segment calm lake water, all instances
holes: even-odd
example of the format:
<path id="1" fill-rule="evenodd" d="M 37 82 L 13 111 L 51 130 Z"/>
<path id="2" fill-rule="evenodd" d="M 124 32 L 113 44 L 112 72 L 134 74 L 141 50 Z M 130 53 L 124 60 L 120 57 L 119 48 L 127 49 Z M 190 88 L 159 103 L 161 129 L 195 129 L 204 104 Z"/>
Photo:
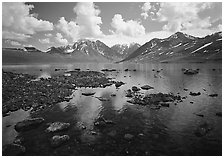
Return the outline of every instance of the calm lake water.
<path id="1" fill-rule="evenodd" d="M 68 70 L 72 70 L 79 68 L 84 71 L 92 70 L 97 71 L 106 68 L 110 69 L 115 68 L 117 71 L 105 73 L 114 80 L 126 82 L 118 90 L 114 85 L 104 88 L 80 88 L 73 93 L 70 101 L 57 104 L 52 107 L 36 113 L 31 113 L 28 111 L 19 110 L 3 118 L 3 145 L 12 143 L 15 138 L 18 134 L 14 129 L 15 123 L 30 117 L 41 117 L 45 118 L 46 122 L 62 121 L 71 123 L 71 129 L 58 134 L 68 134 L 71 139 L 65 144 L 57 148 L 50 147 L 49 139 L 54 135 L 43 131 L 47 128 L 46 124 L 37 128 L 21 134 L 25 139 L 23 144 L 26 148 L 26 155 L 222 155 L 222 117 L 216 116 L 216 112 L 222 112 L 222 68 L 221 64 L 196 64 L 192 63 L 188 64 L 131 64 L 85 63 L 71 65 L 14 65 L 3 66 L 4 71 L 18 72 L 32 74 L 38 77 L 48 77 L 62 73 Z M 187 96 L 187 98 L 176 105 L 171 102 L 170 107 L 155 110 L 139 105 L 134 105 L 127 102 L 128 98 L 125 97 L 125 91 L 133 86 L 139 87 L 147 84 L 155 88 L 151 90 L 141 90 L 141 93 L 168 93 L 172 92 L 176 95 Z M 197 127 L 205 122 L 213 129 L 204 136 L 198 138 L 194 132 Z M 103 118 L 107 120 L 111 120 L 116 124 L 107 126 L 104 128 L 95 128 L 94 123 L 98 118 Z M 183 68 L 200 69 L 199 74 L 193 75 L 186 75 L 180 70 Z M 80 94 L 83 92 L 96 92 L 94 96 L 84 96 Z M 200 96 L 190 96 L 189 92 L 201 92 Z M 126 134 L 130 134 L 134 136 L 132 139 L 128 140 L 123 136 Z M 108 101 L 100 101 L 97 97 L 108 98 Z M 218 97 L 209 97 L 209 94 L 218 94 Z M 130 70 L 136 69 L 136 71 L 123 71 L 127 68 Z M 61 68 L 64 70 L 55 71 L 55 68 Z M 200 117 L 195 114 L 201 114 L 205 117 Z M 189 91 L 183 91 L 186 87 Z M 111 96 L 111 94 L 116 94 L 116 96 Z M 86 127 L 84 130 L 82 126 Z"/>

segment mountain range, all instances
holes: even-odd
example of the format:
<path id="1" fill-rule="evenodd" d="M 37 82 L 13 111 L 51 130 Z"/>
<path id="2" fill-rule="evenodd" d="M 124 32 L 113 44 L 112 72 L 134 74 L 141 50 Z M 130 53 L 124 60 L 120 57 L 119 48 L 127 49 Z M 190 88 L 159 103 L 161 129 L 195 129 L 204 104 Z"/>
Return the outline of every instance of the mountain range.
<path id="1" fill-rule="evenodd" d="M 51 58 L 51 56 L 55 59 L 59 58 L 60 60 L 65 61 L 74 62 L 72 61 L 87 62 L 91 61 L 96 62 L 125 62 L 129 61 L 134 62 L 195 62 L 216 61 L 222 59 L 222 32 L 218 32 L 201 38 L 196 37 L 180 32 L 176 32 L 176 33 L 167 38 L 161 39 L 155 38 L 146 43 L 141 46 L 137 43 L 125 44 L 117 44 L 111 47 L 98 40 L 95 41 L 86 39 L 81 39 L 77 41 L 72 45 L 69 45 L 57 47 L 51 47 L 45 52 L 36 52 L 35 56 L 39 54 L 44 57 Z M 3 64 L 4 62 L 4 55 L 10 58 L 14 55 L 10 55 L 6 54 L 13 51 L 9 49 L 3 49 Z M 29 48 L 25 53 L 20 49 L 20 54 L 25 54 L 27 60 L 29 60 L 29 54 L 33 54 L 33 51 L 29 53 Z M 34 48 L 31 49 L 34 50 Z"/>

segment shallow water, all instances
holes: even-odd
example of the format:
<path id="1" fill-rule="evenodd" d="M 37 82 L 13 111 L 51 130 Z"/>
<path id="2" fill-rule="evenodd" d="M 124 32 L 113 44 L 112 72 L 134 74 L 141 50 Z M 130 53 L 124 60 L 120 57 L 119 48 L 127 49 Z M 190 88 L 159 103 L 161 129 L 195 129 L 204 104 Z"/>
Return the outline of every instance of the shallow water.
<path id="1" fill-rule="evenodd" d="M 27 114 L 27 112 L 21 113 L 22 110 L 12 113 L 8 116 L 3 118 L 3 145 L 13 142 L 14 137 L 18 135 L 13 128 L 16 122 L 27 117 L 44 117 L 47 122 L 59 121 L 70 122 L 72 127 L 70 129 L 58 134 L 68 134 L 71 138 L 69 142 L 55 149 L 49 146 L 49 140 L 53 135 L 44 133 L 47 126 L 43 125 L 33 130 L 20 134 L 25 138 L 24 145 L 27 148 L 26 155 L 221 155 L 222 139 L 222 118 L 215 115 L 216 112 L 222 111 L 222 70 L 221 64 L 123 64 L 93 63 L 85 64 L 66 65 L 37 65 L 3 66 L 3 70 L 17 72 L 33 74 L 39 77 L 46 77 L 63 73 L 68 70 L 72 70 L 79 68 L 84 71 L 92 70 L 99 71 L 104 68 L 110 69 L 114 68 L 118 71 L 110 72 L 105 72 L 108 76 L 113 78 L 113 80 L 122 81 L 126 83 L 117 90 L 114 85 L 104 88 L 79 88 L 74 92 L 70 101 L 57 104 L 40 112 Z M 130 104 L 125 96 L 125 91 L 133 86 L 142 86 L 147 84 L 155 88 L 147 91 L 141 89 L 141 93 L 159 93 L 157 92 L 179 94 L 188 98 L 176 105 L 171 104 L 169 108 L 162 108 L 158 110 L 153 110 L 143 106 Z M 212 130 L 203 137 L 197 137 L 194 133 L 195 129 L 201 124 L 205 122 L 212 126 Z M 107 126 L 103 128 L 96 128 L 93 123 L 98 119 L 102 117 L 107 120 L 111 120 L 116 124 Z M 181 70 L 183 68 L 200 69 L 199 74 L 190 76 L 185 75 Z M 81 92 L 96 92 L 94 96 L 83 96 Z M 189 96 L 190 91 L 195 92 L 201 92 L 201 96 Z M 134 136 L 131 140 L 125 140 L 124 134 L 130 134 Z M 107 98 L 109 101 L 100 101 L 97 97 Z M 210 97 L 207 95 L 218 93 L 218 97 Z M 136 71 L 123 71 L 127 68 L 130 70 L 136 69 Z M 195 113 L 204 115 L 204 117 L 198 117 Z M 55 68 L 63 69 L 55 72 Z M 184 92 L 184 88 L 190 89 Z M 11 126 L 8 128 L 9 121 Z M 112 93 L 117 96 L 111 96 Z M 85 125 L 85 129 L 81 128 Z M 189 103 L 193 101 L 193 104 Z"/>

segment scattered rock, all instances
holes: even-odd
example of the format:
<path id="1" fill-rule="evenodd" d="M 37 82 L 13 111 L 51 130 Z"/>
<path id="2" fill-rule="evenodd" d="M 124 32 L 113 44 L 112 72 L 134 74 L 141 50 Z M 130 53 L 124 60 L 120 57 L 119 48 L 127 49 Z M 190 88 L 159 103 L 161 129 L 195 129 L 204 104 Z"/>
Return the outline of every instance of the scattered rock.
<path id="1" fill-rule="evenodd" d="M 55 71 L 59 71 L 60 69 L 59 68 L 55 68 Z"/>
<path id="2" fill-rule="evenodd" d="M 109 98 L 97 97 L 95 97 L 101 101 L 110 101 L 110 99 Z"/>
<path id="3" fill-rule="evenodd" d="M 23 137 L 16 137 L 14 141 L 12 142 L 15 144 L 20 144 L 21 145 L 23 143 L 24 139 Z"/>
<path id="4" fill-rule="evenodd" d="M 141 90 L 141 89 L 135 86 L 133 86 L 132 89 L 132 91 L 136 92 Z"/>
<path id="5" fill-rule="evenodd" d="M 57 147 L 68 141 L 70 138 L 68 135 L 64 135 L 60 136 L 58 135 L 56 135 L 52 137 L 50 141 L 52 147 Z"/>
<path id="6" fill-rule="evenodd" d="M 155 88 L 148 85 L 145 85 L 141 87 L 144 91 L 145 90 L 153 89 Z"/>
<path id="7" fill-rule="evenodd" d="M 82 69 L 78 68 L 73 69 L 76 71 L 80 71 Z"/>
<path id="8" fill-rule="evenodd" d="M 124 137 L 126 140 L 131 140 L 134 136 L 135 135 L 129 134 L 125 134 Z"/>
<path id="9" fill-rule="evenodd" d="M 64 76 L 67 77 L 71 76 L 71 74 L 69 73 L 65 73 Z"/>
<path id="10" fill-rule="evenodd" d="M 169 103 L 160 103 L 161 106 L 165 107 L 169 107 Z"/>
<path id="11" fill-rule="evenodd" d="M 83 93 L 82 94 L 82 95 L 87 96 L 91 96 L 95 94 L 95 92 L 85 92 Z"/>
<path id="12" fill-rule="evenodd" d="M 195 93 L 197 92 L 190 92 L 189 95 L 194 96 L 198 96 L 202 94 L 199 92 Z"/>
<path id="13" fill-rule="evenodd" d="M 213 97 L 217 97 L 219 95 L 217 94 L 211 94 L 208 96 Z"/>
<path id="14" fill-rule="evenodd" d="M 10 144 L 3 146 L 3 148 L 2 155 L 5 156 L 19 156 L 25 153 L 26 149 L 24 146 L 17 144 Z"/>
<path id="15" fill-rule="evenodd" d="M 105 121 L 98 121 L 94 123 L 95 126 L 99 128 L 107 127 L 106 126 L 106 125 Z"/>
<path id="16" fill-rule="evenodd" d="M 46 132 L 55 132 L 65 130 L 69 128 L 70 127 L 70 123 L 56 122 L 52 123 L 50 125 L 46 130 Z"/>
<path id="17" fill-rule="evenodd" d="M 133 96 L 131 91 L 132 90 L 128 89 L 126 95 L 126 97 L 132 97 Z"/>
<path id="18" fill-rule="evenodd" d="M 125 83 L 121 82 L 116 82 L 115 84 L 116 88 L 117 88 L 123 85 Z"/>
<path id="19" fill-rule="evenodd" d="M 17 132 L 29 130 L 34 128 L 38 126 L 45 121 L 44 120 L 43 118 L 31 118 L 33 119 L 28 119 L 17 123 L 14 128 L 15 128 L 15 129 Z"/>
<path id="20" fill-rule="evenodd" d="M 125 69 L 124 71 L 129 71 L 129 69 Z"/>
<path id="21" fill-rule="evenodd" d="M 190 103 L 193 104 L 195 102 L 191 101 Z"/>
<path id="22" fill-rule="evenodd" d="M 93 131 L 91 131 L 92 136 L 93 135 L 97 135 L 97 132 Z"/>
<path id="23" fill-rule="evenodd" d="M 188 89 L 186 88 L 182 89 L 185 91 L 188 91 Z"/>
<path id="24" fill-rule="evenodd" d="M 222 112 L 218 112 L 217 111 L 216 116 L 222 117 Z"/>
<path id="25" fill-rule="evenodd" d="M 114 93 L 112 93 L 111 96 L 114 97 L 117 95 Z"/>
<path id="26" fill-rule="evenodd" d="M 189 75 L 195 75 L 195 74 L 199 73 L 199 69 L 194 70 L 192 69 L 182 69 L 184 73 L 184 74 Z"/>

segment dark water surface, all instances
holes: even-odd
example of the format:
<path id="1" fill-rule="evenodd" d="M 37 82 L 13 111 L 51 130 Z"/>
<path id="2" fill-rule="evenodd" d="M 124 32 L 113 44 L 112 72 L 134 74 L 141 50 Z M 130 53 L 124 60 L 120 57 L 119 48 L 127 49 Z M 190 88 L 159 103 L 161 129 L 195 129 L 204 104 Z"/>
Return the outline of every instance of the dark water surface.
<path id="1" fill-rule="evenodd" d="M 104 68 L 110 69 L 114 68 L 118 71 L 110 72 L 105 72 L 108 76 L 113 78 L 113 80 L 122 81 L 126 83 L 118 89 L 113 85 L 105 88 L 79 88 L 74 92 L 70 101 L 57 104 L 52 107 L 36 113 L 31 113 L 28 111 L 19 110 L 3 118 L 3 145 L 11 143 L 19 133 L 14 130 L 14 125 L 19 121 L 32 117 L 43 117 L 48 122 L 62 121 L 72 123 L 68 131 L 59 132 L 58 134 L 67 134 L 71 137 L 68 142 L 57 148 L 51 148 L 49 141 L 54 134 L 44 132 L 48 125 L 44 124 L 37 128 L 26 132 L 20 133 L 25 139 L 23 144 L 26 148 L 26 155 L 222 155 L 222 117 L 216 116 L 216 112 L 222 112 L 222 68 L 221 64 L 123 64 L 109 64 L 101 63 L 97 64 L 93 63 L 86 64 L 82 64 L 66 65 L 37 65 L 3 66 L 3 70 L 15 72 L 27 73 L 43 77 L 48 77 L 62 73 L 68 70 L 72 70 L 79 68 L 84 71 L 92 70 L 99 71 Z M 147 84 L 155 88 L 151 90 L 141 90 L 142 93 L 167 93 L 171 92 L 176 95 L 187 96 L 187 98 L 176 105 L 173 103 L 167 108 L 162 108 L 158 110 L 153 110 L 148 107 L 128 103 L 125 95 L 125 91 L 133 86 L 142 86 Z M 205 135 L 201 137 L 197 137 L 194 132 L 196 128 L 205 122 L 213 129 Z M 94 122 L 101 118 L 113 121 L 115 124 L 100 128 L 94 127 Z M 181 68 L 200 69 L 199 74 L 189 76 L 182 73 Z M 83 96 L 81 92 L 96 92 L 94 96 Z M 200 96 L 189 96 L 190 91 L 195 92 L 201 92 Z M 130 134 L 134 136 L 132 139 L 126 139 L 124 134 Z M 100 101 L 97 97 L 108 98 L 108 101 Z M 217 93 L 219 97 L 210 97 L 207 95 Z M 130 70 L 136 69 L 136 71 L 123 71 L 127 68 Z M 55 68 L 63 68 L 63 70 L 55 71 Z M 195 114 L 201 114 L 205 117 L 200 117 Z M 185 87 L 189 91 L 183 91 Z M 116 96 L 111 96 L 111 94 L 116 94 Z"/>

